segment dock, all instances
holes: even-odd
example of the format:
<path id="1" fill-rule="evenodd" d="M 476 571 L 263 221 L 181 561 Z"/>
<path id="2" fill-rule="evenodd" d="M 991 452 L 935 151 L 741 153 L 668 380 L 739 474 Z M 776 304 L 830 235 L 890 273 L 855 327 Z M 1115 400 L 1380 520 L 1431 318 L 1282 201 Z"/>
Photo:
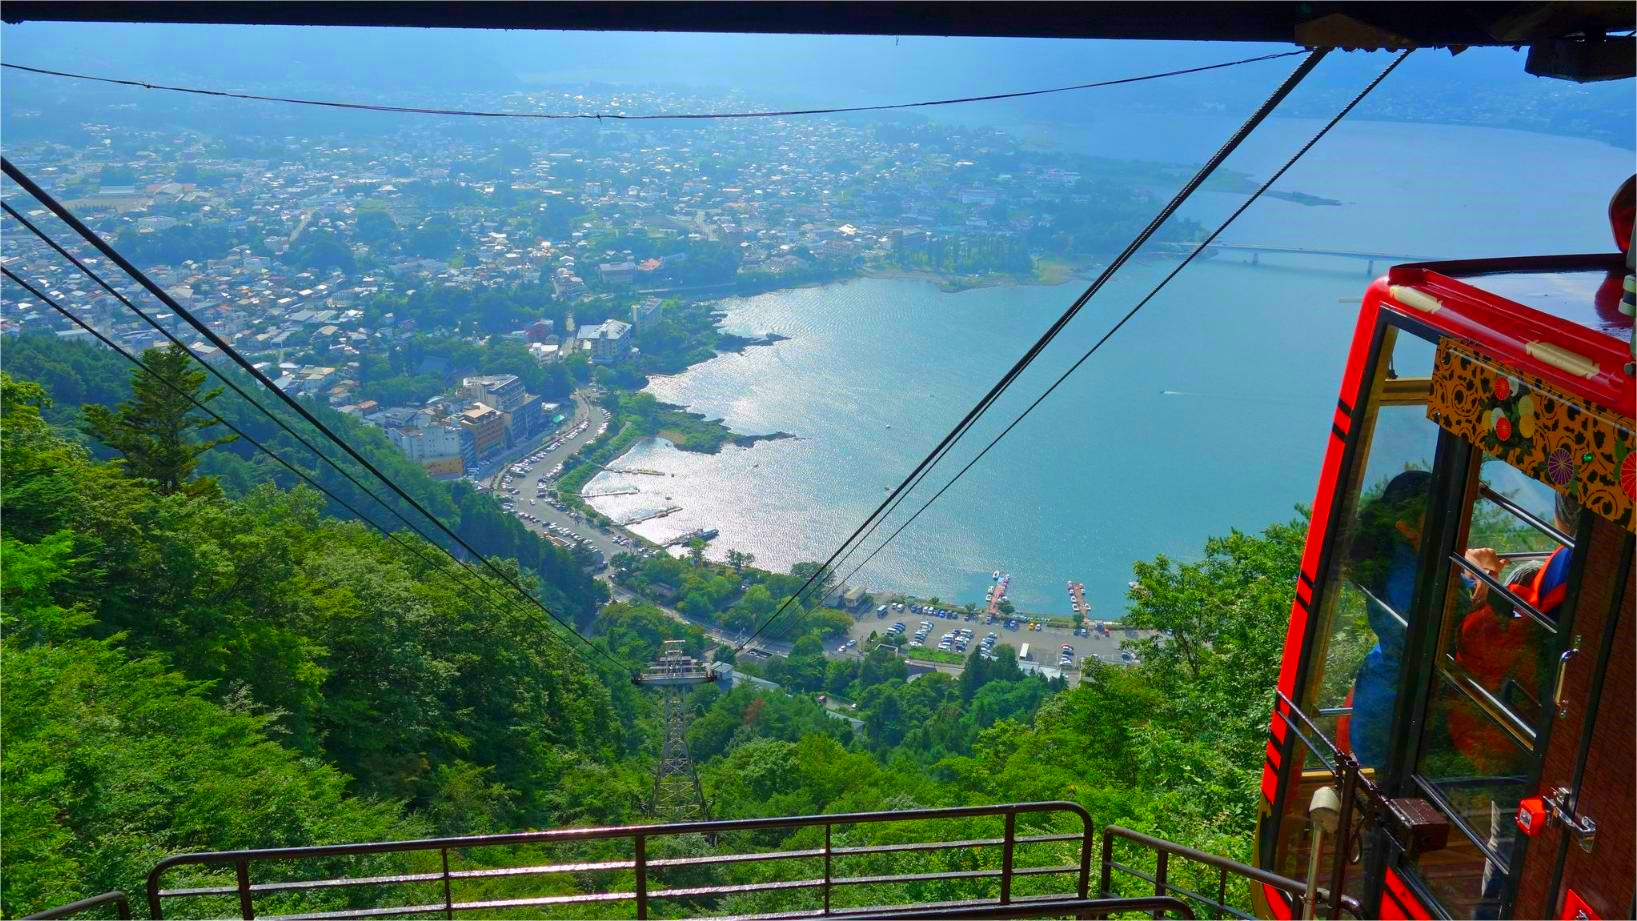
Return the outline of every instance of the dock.
<path id="1" fill-rule="evenodd" d="M 994 585 L 987 591 L 987 603 L 986 614 L 999 616 L 999 604 L 1005 597 L 1009 586 L 1010 574 L 1004 574 L 997 577 Z"/>
<path id="2" fill-rule="evenodd" d="M 595 492 L 582 492 L 581 497 L 587 499 L 636 494 L 641 493 L 639 488 L 632 486 L 622 486 Z"/>
<path id="3" fill-rule="evenodd" d="M 662 546 L 667 548 L 684 545 L 695 539 L 709 541 L 717 537 L 719 532 L 713 528 L 702 528 L 692 530 L 664 542 Z"/>
<path id="4" fill-rule="evenodd" d="M 641 514 L 620 523 L 620 527 L 628 527 L 656 519 L 661 518 L 682 510 L 681 506 L 671 506 L 657 511 Z"/>
<path id="5" fill-rule="evenodd" d="M 641 475 L 663 477 L 669 475 L 664 472 L 650 469 L 640 468 L 618 468 L 598 465 L 603 470 L 609 473 Z"/>
<path id="6" fill-rule="evenodd" d="M 1086 617 L 1090 616 L 1090 606 L 1085 600 L 1084 593 L 1085 585 L 1081 583 L 1071 581 L 1067 583 L 1073 613 Z"/>

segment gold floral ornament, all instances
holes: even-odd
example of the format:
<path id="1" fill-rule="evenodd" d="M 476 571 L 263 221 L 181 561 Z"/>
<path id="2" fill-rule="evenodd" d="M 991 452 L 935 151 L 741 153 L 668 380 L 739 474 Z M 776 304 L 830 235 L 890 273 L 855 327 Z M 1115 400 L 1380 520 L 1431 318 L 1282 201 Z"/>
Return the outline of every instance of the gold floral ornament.
<path id="1" fill-rule="evenodd" d="M 1460 342 L 1446 338 L 1439 343 L 1427 415 L 1441 427 L 1560 492 L 1576 496 L 1585 508 L 1637 533 L 1634 508 L 1637 504 L 1637 441 L 1632 420 L 1560 391 L 1538 378 L 1518 372 Z"/>
<path id="2" fill-rule="evenodd" d="M 1520 436 L 1525 439 L 1533 439 L 1536 430 L 1535 419 L 1535 413 L 1532 395 L 1526 393 L 1519 398 L 1517 408 L 1517 430 Z"/>

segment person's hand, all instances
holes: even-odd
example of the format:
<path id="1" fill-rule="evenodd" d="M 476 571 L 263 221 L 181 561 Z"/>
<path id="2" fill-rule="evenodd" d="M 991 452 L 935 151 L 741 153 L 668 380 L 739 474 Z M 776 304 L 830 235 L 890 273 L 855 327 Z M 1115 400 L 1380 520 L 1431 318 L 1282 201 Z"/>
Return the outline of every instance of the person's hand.
<path id="1" fill-rule="evenodd" d="M 1465 559 L 1474 566 L 1493 578 L 1498 576 L 1504 567 L 1504 562 L 1493 548 L 1484 547 L 1468 549 L 1465 553 Z"/>
<path id="2" fill-rule="evenodd" d="M 1466 561 L 1492 578 L 1497 578 L 1505 564 L 1493 548 L 1469 548 L 1464 555 Z M 1487 600 L 1488 585 L 1479 580 L 1469 579 L 1471 583 L 1471 603 L 1475 607 L 1485 604 Z"/>

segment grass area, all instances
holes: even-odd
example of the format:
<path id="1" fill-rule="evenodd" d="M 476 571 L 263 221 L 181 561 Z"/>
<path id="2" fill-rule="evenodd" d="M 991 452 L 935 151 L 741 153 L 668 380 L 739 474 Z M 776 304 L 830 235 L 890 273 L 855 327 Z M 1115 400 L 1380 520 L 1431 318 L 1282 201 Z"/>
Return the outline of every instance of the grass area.
<path id="1" fill-rule="evenodd" d="M 703 453 L 716 453 L 733 435 L 720 420 L 710 420 L 698 414 L 668 408 L 660 411 L 655 421 L 658 427 L 655 434 L 671 442 L 681 450 Z"/>
<path id="2" fill-rule="evenodd" d="M 932 648 L 914 648 L 906 647 L 904 653 L 906 658 L 929 662 L 960 665 L 964 665 L 966 655 L 950 652 L 946 652 Z"/>
<path id="3" fill-rule="evenodd" d="M 1049 257 L 1040 257 L 1035 260 L 1034 272 L 1037 283 L 1045 285 L 1056 285 L 1068 281 L 1075 269 L 1074 264 L 1066 260 Z"/>

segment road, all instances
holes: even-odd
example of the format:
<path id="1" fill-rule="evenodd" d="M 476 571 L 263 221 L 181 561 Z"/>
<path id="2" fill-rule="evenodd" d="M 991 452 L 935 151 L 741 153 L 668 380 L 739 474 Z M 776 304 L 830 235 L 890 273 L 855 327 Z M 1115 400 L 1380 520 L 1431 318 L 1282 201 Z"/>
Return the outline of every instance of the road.
<path id="1" fill-rule="evenodd" d="M 541 522 L 523 521 L 524 526 L 544 536 L 549 533 L 545 523 L 555 524 L 585 538 L 609 560 L 631 547 L 614 542 L 617 535 L 647 544 L 623 529 L 601 530 L 584 522 L 574 512 L 560 512 L 544 499 L 533 501 L 537 480 L 555 466 L 582 450 L 598 436 L 598 428 L 609 419 L 606 411 L 592 405 L 586 394 L 576 390 L 573 396 L 574 414 L 564 425 L 569 431 L 589 419 L 586 428 L 534 463 L 527 474 L 513 477 L 518 510 L 539 518 Z M 503 460 L 491 461 L 480 475 L 481 482 L 498 495 L 503 495 L 502 484 L 512 465 L 538 450 L 542 443 L 550 443 L 553 437 L 549 435 L 535 443 L 509 452 Z M 680 622 L 699 627 L 713 640 L 731 647 L 737 645 L 743 637 L 726 633 L 712 625 L 693 621 L 673 608 L 655 604 L 656 608 Z M 612 583 L 609 570 L 598 577 L 608 584 L 611 598 L 616 601 L 653 604 Z M 788 656 L 791 644 L 759 640 L 747 647 L 747 651 Z"/>
<path id="2" fill-rule="evenodd" d="M 608 418 L 607 411 L 593 405 L 584 393 L 576 391 L 572 397 L 574 416 L 563 424 L 568 431 L 582 422 L 589 422 L 585 429 L 533 464 L 529 473 L 513 477 L 512 487 L 519 490 L 515 497 L 518 511 L 536 516 L 541 522 L 522 521 L 525 526 L 543 535 L 549 533 L 544 523 L 555 524 L 585 538 L 609 560 L 630 548 L 615 542 L 616 532 L 604 532 L 580 520 L 571 512 L 560 512 L 545 499 L 535 500 L 536 482 L 557 464 L 576 454 L 597 437 L 599 428 Z M 513 451 L 510 462 L 485 465 L 490 472 L 482 474 L 484 484 L 502 496 L 501 483 L 516 461 L 538 449 L 541 444 L 537 443 L 526 448 Z M 547 436 L 541 442 L 550 443 L 552 436 Z"/>

